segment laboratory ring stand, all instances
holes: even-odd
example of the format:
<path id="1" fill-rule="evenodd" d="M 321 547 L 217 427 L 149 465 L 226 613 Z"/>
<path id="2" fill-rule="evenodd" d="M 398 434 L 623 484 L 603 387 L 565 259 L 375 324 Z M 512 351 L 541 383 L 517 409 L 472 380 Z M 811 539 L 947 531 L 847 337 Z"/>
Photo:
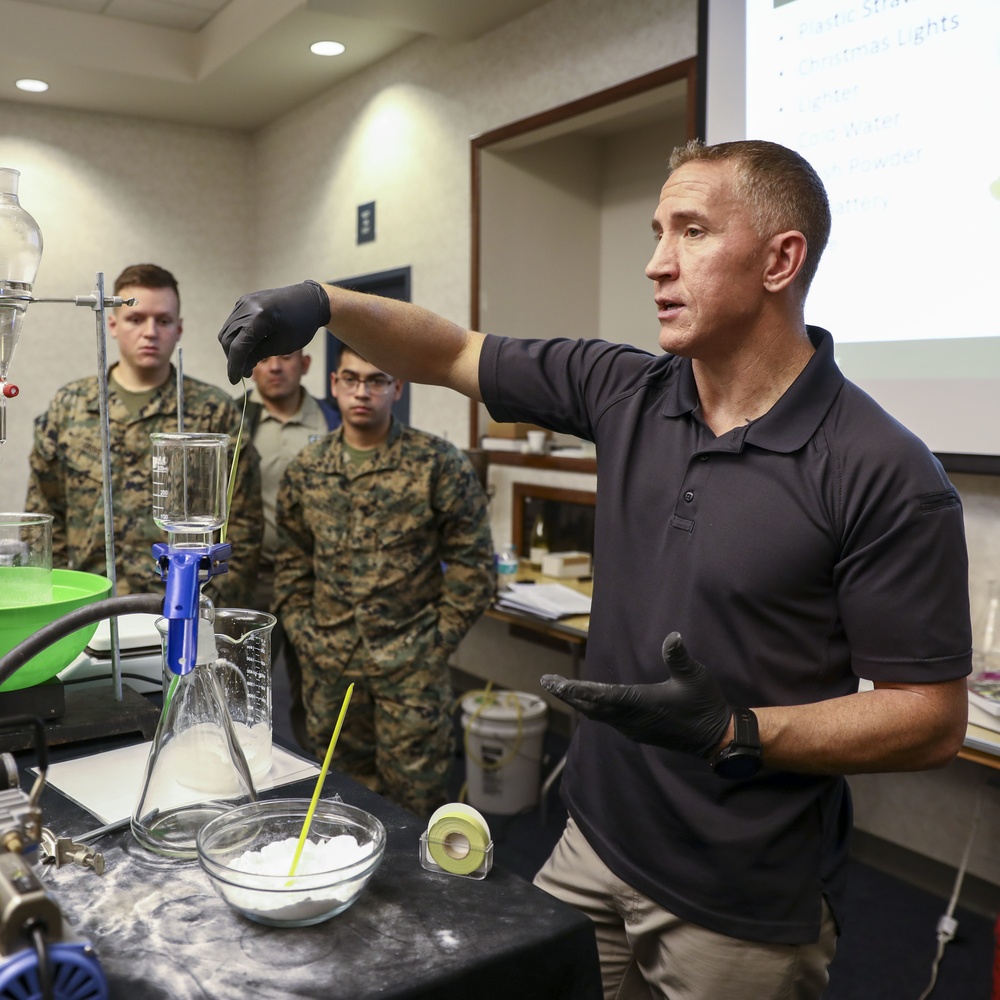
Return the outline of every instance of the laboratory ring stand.
<path id="1" fill-rule="evenodd" d="M 46 723 L 46 738 L 50 746 L 101 737 L 139 733 L 146 739 L 152 739 L 160 712 L 152 702 L 121 681 L 120 648 L 117 617 L 110 620 L 113 700 L 108 700 L 105 686 L 88 684 L 78 690 L 66 689 L 57 678 L 30 688 L 0 693 L 0 714 L 33 714 Z M 116 570 L 113 528 L 107 350 L 106 309 L 135 303 L 117 296 L 106 297 L 103 272 L 97 272 L 94 293 L 68 298 L 35 298 L 29 291 L 0 286 L 0 305 L 6 300 L 17 300 L 22 310 L 33 304 L 61 303 L 90 308 L 96 314 L 97 368 L 102 455 L 103 495 L 107 576 L 112 584 L 110 596 L 116 596 Z M 34 747 L 34 732 L 29 729 L 20 732 L 0 733 L 0 753 Z"/>

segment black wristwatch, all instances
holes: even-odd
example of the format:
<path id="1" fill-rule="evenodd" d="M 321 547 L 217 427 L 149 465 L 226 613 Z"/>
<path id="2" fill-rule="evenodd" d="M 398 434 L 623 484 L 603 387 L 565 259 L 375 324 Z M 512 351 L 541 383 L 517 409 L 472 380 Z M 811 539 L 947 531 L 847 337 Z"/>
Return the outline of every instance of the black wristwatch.
<path id="1" fill-rule="evenodd" d="M 733 712 L 734 728 L 734 739 L 717 753 L 711 760 L 711 767 L 720 776 L 729 779 L 744 779 L 756 775 L 762 764 L 761 746 L 756 715 L 748 708 L 734 708 Z"/>

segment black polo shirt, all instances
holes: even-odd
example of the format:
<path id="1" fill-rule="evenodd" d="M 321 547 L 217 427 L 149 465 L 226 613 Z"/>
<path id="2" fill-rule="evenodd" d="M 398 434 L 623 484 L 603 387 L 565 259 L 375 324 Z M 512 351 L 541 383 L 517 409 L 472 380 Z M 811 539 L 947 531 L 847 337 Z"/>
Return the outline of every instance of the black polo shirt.
<path id="1" fill-rule="evenodd" d="M 896 682 L 935 682 L 965 676 L 971 668 L 967 557 L 960 499 L 937 461 L 922 443 L 840 373 L 828 332 L 809 328 L 816 351 L 795 382 L 764 416 L 717 438 L 702 419 L 690 361 L 600 341 L 486 339 L 480 364 L 480 389 L 494 420 L 532 422 L 596 442 L 598 467 L 594 598 L 584 676 L 606 682 L 655 682 L 666 677 L 659 651 L 664 637 L 674 629 L 718 680 L 731 704 L 753 707 L 810 703 L 856 692 L 859 678 Z M 753 780 L 730 782 L 716 776 L 702 759 L 632 743 L 609 726 L 583 720 L 572 744 L 562 786 L 567 807 L 602 860 L 619 876 L 675 914 L 716 931 L 750 940 L 795 943 L 817 940 L 824 893 L 839 923 L 851 814 L 845 779 L 763 770 Z"/>

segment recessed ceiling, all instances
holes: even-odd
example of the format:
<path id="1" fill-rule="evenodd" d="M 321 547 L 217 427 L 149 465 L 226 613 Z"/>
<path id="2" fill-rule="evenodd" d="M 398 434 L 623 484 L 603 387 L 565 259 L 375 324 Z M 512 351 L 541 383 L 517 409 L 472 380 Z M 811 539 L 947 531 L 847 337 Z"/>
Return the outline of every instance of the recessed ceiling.
<path id="1" fill-rule="evenodd" d="M 417 38 L 429 35 L 457 41 L 471 40 L 547 2 L 543 0 L 0 0 L 4 57 L 0 65 L 0 100 L 250 131 L 259 128 Z M 308 45 L 317 40 L 338 40 L 346 46 L 345 54 L 330 58 L 311 55 Z M 50 88 L 45 94 L 27 94 L 16 89 L 15 80 L 26 77 L 45 80 Z"/>

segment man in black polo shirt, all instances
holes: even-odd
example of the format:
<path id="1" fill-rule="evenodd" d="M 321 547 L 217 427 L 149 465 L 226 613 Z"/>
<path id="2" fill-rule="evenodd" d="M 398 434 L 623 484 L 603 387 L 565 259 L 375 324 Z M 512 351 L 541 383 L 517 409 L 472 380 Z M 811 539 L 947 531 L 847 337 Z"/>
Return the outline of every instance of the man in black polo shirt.
<path id="1" fill-rule="evenodd" d="M 661 356 L 603 341 L 533 340 L 483 336 L 414 307 L 309 283 L 245 296 L 220 334 L 235 380 L 260 357 L 301 347 L 322 324 L 400 378 L 443 384 L 486 402 L 495 420 L 531 422 L 597 442 L 598 470 L 594 597 L 584 683 L 545 677 L 544 685 L 583 711 L 561 785 L 570 817 L 562 839 L 535 881 L 593 917 L 607 996 L 710 1000 L 820 997 L 840 924 L 851 812 L 845 774 L 940 767 L 955 756 L 964 737 L 971 650 L 964 529 L 959 497 L 927 448 L 841 375 L 829 333 L 804 323 L 804 300 L 830 230 L 830 209 L 820 178 L 798 154 L 769 142 L 743 142 L 676 150 L 652 222 L 657 245 L 648 268 L 661 327 Z M 874 690 L 858 692 L 859 677 L 872 680 Z"/>

